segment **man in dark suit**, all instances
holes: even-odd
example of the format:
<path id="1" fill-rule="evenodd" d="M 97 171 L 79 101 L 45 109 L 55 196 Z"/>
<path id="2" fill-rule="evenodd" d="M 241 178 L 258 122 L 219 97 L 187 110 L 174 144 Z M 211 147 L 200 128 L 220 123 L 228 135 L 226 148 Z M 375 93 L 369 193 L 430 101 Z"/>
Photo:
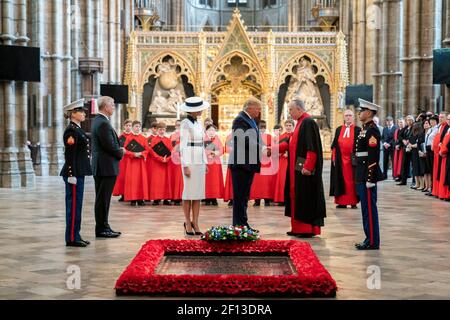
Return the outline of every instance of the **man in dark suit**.
<path id="1" fill-rule="evenodd" d="M 386 125 L 383 130 L 382 134 L 383 154 L 383 175 L 384 179 L 387 179 L 387 175 L 389 166 L 389 160 L 390 158 L 393 164 L 394 152 L 394 147 L 395 143 L 394 139 L 394 135 L 397 128 L 393 123 L 393 119 L 390 115 L 386 119 Z"/>
<path id="2" fill-rule="evenodd" d="M 247 208 L 251 187 L 255 173 L 260 172 L 261 163 L 260 161 L 262 149 L 261 139 L 258 126 L 255 120 L 260 116 L 262 105 L 261 101 L 252 97 L 245 102 L 244 108 L 234 120 L 232 126 L 232 150 L 229 161 L 229 166 L 231 171 L 233 188 L 233 225 L 238 226 L 245 226 L 249 227 L 247 215 Z"/>
<path id="3" fill-rule="evenodd" d="M 108 222 L 109 209 L 112 193 L 119 170 L 119 163 L 124 154 L 124 150 L 120 145 L 118 137 L 115 131 L 110 124 L 110 118 L 113 114 L 115 109 L 114 101 L 111 97 L 103 96 L 98 99 L 99 114 L 93 120 L 91 137 L 92 141 L 92 168 L 95 184 L 96 197 L 95 202 L 96 236 L 104 238 L 114 238 L 120 236 L 121 232 L 116 232 L 111 229 Z"/>

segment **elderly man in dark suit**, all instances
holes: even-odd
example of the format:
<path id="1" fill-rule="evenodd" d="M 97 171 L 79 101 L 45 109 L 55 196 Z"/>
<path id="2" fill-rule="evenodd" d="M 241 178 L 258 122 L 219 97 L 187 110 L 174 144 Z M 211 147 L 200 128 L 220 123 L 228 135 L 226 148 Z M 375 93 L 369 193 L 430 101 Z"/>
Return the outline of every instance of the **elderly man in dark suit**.
<path id="1" fill-rule="evenodd" d="M 109 210 L 112 193 L 119 170 L 119 163 L 124 154 L 124 150 L 120 145 L 118 137 L 110 122 L 110 118 L 113 114 L 115 109 L 114 101 L 111 97 L 103 96 L 98 99 L 99 112 L 93 121 L 91 137 L 93 150 L 92 157 L 92 169 L 95 182 L 96 199 L 95 200 L 96 237 L 109 238 L 119 237 L 121 233 L 112 230 L 108 222 Z"/>
<path id="2" fill-rule="evenodd" d="M 261 164 L 260 160 L 262 149 L 261 139 L 258 126 L 255 120 L 260 116 L 262 105 L 261 101 L 252 97 L 245 102 L 244 108 L 234 120 L 232 126 L 232 153 L 230 154 L 229 165 L 231 171 L 233 188 L 233 225 L 238 226 L 246 226 L 251 228 L 248 223 L 247 212 L 247 208 L 251 187 L 255 173 L 260 172 Z"/>

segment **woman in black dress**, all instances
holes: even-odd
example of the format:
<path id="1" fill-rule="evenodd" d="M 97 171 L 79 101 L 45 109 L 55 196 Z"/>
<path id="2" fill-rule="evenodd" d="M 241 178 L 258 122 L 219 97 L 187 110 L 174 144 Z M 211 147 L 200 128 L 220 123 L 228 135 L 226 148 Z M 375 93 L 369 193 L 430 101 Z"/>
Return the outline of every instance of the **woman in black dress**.
<path id="1" fill-rule="evenodd" d="M 408 178 L 410 178 L 411 155 L 412 150 L 409 146 L 409 140 L 411 136 L 412 132 L 412 128 L 415 120 L 413 116 L 407 116 L 406 119 L 406 125 L 404 129 L 400 132 L 399 137 L 401 143 L 401 147 L 404 148 L 404 152 L 402 168 L 402 181 L 397 185 L 406 185 Z"/>
<path id="2" fill-rule="evenodd" d="M 418 122 L 414 123 L 408 145 L 411 150 L 411 154 L 412 172 L 414 177 L 416 181 L 416 185 L 412 188 L 420 191 L 424 191 L 424 167 L 422 159 L 425 155 L 424 151 L 424 135 L 422 126 L 422 122 Z"/>
<path id="3" fill-rule="evenodd" d="M 424 192 L 431 192 L 432 182 L 433 155 L 433 151 L 431 150 L 431 146 L 433 142 L 432 138 L 434 129 L 431 125 L 431 119 L 426 119 L 423 123 L 424 135 L 425 157 L 421 158 L 424 168 L 424 178 L 425 188 Z"/>

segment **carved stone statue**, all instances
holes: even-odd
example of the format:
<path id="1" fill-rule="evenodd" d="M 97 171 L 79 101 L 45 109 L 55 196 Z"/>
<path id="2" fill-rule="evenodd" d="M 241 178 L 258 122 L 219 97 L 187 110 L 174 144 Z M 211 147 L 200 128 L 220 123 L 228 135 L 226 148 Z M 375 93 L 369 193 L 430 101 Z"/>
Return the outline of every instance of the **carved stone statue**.
<path id="1" fill-rule="evenodd" d="M 159 114 L 164 112 L 163 109 L 164 111 L 167 107 L 168 102 L 166 98 L 163 96 L 162 95 L 161 91 L 158 90 L 154 99 L 149 108 L 149 111 L 153 113 Z"/>
<path id="2" fill-rule="evenodd" d="M 162 88 L 166 90 L 175 89 L 179 83 L 179 78 L 176 69 L 176 65 L 175 60 L 171 59 L 168 61 L 163 62 L 158 66 L 157 70 L 158 74 L 156 78 L 158 78 L 158 81 L 161 87 Z"/>
<path id="3" fill-rule="evenodd" d="M 177 105 L 183 103 L 183 97 L 180 91 L 180 90 L 171 89 L 169 92 L 169 96 L 166 108 L 166 112 L 172 113 L 176 113 L 177 111 Z"/>
<path id="4" fill-rule="evenodd" d="M 304 101 L 306 107 L 306 111 L 313 116 L 319 116 L 323 115 L 323 105 L 318 86 L 315 77 L 314 72 L 308 60 L 302 57 L 300 61 L 300 66 L 298 66 L 295 77 L 292 78 L 287 92 L 286 98 L 286 102 L 290 102 L 294 97 L 297 97 Z"/>

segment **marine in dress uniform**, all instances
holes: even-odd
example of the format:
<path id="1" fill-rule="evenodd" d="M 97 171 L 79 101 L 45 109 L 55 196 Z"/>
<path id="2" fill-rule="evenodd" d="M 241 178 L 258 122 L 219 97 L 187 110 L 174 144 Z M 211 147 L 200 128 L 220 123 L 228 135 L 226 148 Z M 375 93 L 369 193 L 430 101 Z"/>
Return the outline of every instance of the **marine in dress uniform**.
<path id="1" fill-rule="evenodd" d="M 84 182 L 85 176 L 90 176 L 92 173 L 90 161 L 89 140 L 87 136 L 80 126 L 81 122 L 85 120 L 84 99 L 80 99 L 64 107 L 65 117 L 71 120 L 64 133 L 65 157 L 65 162 L 60 174 L 64 178 L 66 194 L 65 200 L 66 208 L 66 223 L 65 240 L 67 246 L 82 247 L 89 245 L 89 241 L 83 240 L 80 235 L 84 186 Z"/>
<path id="2" fill-rule="evenodd" d="M 378 214 L 377 203 L 377 182 L 383 180 L 383 175 L 379 166 L 380 154 L 380 144 L 381 138 L 379 130 L 373 119 L 375 115 L 380 107 L 363 99 L 359 99 L 360 104 L 359 117 L 363 123 L 363 127 L 356 141 L 355 154 L 356 152 L 356 166 L 355 175 L 357 192 L 361 202 L 363 225 L 366 238 L 362 243 L 354 244 L 358 250 L 378 250 L 380 245 Z"/>

